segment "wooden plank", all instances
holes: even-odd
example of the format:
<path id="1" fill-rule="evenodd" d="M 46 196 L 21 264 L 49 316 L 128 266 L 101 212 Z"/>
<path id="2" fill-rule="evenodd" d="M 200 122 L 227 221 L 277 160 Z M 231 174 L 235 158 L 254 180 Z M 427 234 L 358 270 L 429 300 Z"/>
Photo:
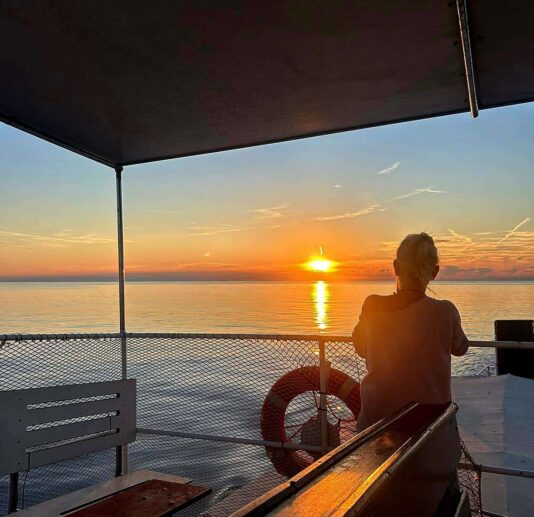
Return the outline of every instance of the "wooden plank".
<path id="1" fill-rule="evenodd" d="M 340 517 L 357 514 L 361 516 L 382 515 L 392 515 L 408 517 L 412 515 L 427 516 L 433 515 L 449 482 L 455 479 L 460 452 L 453 410 L 438 406 L 418 405 L 409 413 L 381 433 L 365 443 L 353 453 L 272 511 L 269 515 L 319 517 Z M 432 433 L 426 430 L 439 421 L 439 426 Z M 424 498 L 419 497 L 421 493 L 425 494 Z"/>
<path id="2" fill-rule="evenodd" d="M 28 410 L 26 417 L 26 425 L 35 425 L 43 423 L 65 420 L 94 415 L 118 411 L 121 407 L 122 401 L 117 398 L 112 399 L 108 399 L 69 404 Z"/>
<path id="3" fill-rule="evenodd" d="M 31 447 L 89 435 L 113 430 L 119 428 L 121 420 L 119 416 L 106 416 L 106 417 L 50 427 L 32 431 L 26 432 L 25 443 L 26 447 Z"/>
<path id="4" fill-rule="evenodd" d="M 127 390 L 135 389 L 136 379 L 125 379 L 119 380 L 89 383 L 73 384 L 17 390 L 23 392 L 25 399 L 28 404 L 33 404 L 65 400 L 72 400 L 80 398 L 118 394 Z"/>
<path id="5" fill-rule="evenodd" d="M 396 505 L 389 493 L 392 489 L 400 489 L 399 499 L 407 502 L 405 514 L 400 508 L 388 508 L 381 512 L 377 510 L 376 515 L 431 515 L 441 498 L 450 478 L 455 479 L 460 450 L 454 415 L 457 408 L 454 404 L 436 406 L 416 404 L 400 412 L 395 418 L 385 419 L 358 435 L 351 441 L 342 445 L 285 483 L 234 513 L 233 517 L 264 515 L 315 517 L 355 515 L 374 515 L 374 510 L 389 504 Z M 409 484 L 418 484 L 421 480 L 416 473 L 424 471 L 423 479 L 429 483 L 420 490 L 402 490 Z M 426 498 L 418 497 L 423 492 Z M 435 451 L 441 451 L 435 458 Z"/>
<path id="6" fill-rule="evenodd" d="M 188 506 L 211 492 L 208 488 L 159 480 L 147 480 L 104 499 L 79 509 L 75 509 L 63 515 L 74 517 L 111 517 L 119 515 L 123 517 L 161 517 L 170 516 L 175 512 Z"/>
<path id="7" fill-rule="evenodd" d="M 242 517 L 252 515 L 265 515 L 267 511 L 275 507 L 305 487 L 310 485 L 322 475 L 349 456 L 357 451 L 369 441 L 373 440 L 415 408 L 418 405 L 414 403 L 373 424 L 309 466 L 286 482 L 279 485 L 233 513 L 231 517 Z"/>
<path id="8" fill-rule="evenodd" d="M 203 513 L 203 517 L 228 517 L 240 509 L 286 481 L 288 479 L 271 467 L 268 471 L 237 489 L 232 491 L 228 496 L 226 496 L 219 501 L 215 500 L 208 510 Z"/>
<path id="9" fill-rule="evenodd" d="M 388 473 L 377 481 L 375 490 L 369 492 L 367 500 L 363 499 L 351 508 L 362 517 L 374 515 L 393 515 L 397 517 L 434 516 L 439 505 L 448 488 L 457 484 L 457 467 L 461 454 L 460 446 L 455 416 L 452 414 L 428 431 L 403 455 Z"/>
<path id="10" fill-rule="evenodd" d="M 392 437 L 387 446 L 379 444 L 383 441 L 383 434 L 364 444 L 355 452 L 325 473 L 317 480 L 313 482 L 278 507 L 272 510 L 272 515 L 288 516 L 315 516 L 338 515 L 339 508 L 349 499 L 357 500 L 363 496 L 369 484 L 375 481 L 376 477 L 384 473 L 398 457 L 399 451 L 407 437 L 399 435 Z"/>
<path id="11" fill-rule="evenodd" d="M 81 506 L 96 500 L 100 500 L 114 493 L 150 479 L 158 479 L 185 484 L 190 483 L 191 479 L 153 471 L 145 470 L 137 470 L 126 475 L 111 479 L 103 483 L 82 489 L 42 503 L 17 513 L 17 517 L 56 517 Z"/>

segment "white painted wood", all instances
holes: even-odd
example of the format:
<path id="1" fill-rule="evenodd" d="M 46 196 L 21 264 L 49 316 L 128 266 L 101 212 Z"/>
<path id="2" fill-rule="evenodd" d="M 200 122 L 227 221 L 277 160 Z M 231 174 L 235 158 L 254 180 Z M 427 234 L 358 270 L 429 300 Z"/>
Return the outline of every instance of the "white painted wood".
<path id="1" fill-rule="evenodd" d="M 17 391 L 22 391 L 28 404 L 35 404 L 56 401 L 73 400 L 83 398 L 108 395 L 114 393 L 118 394 L 121 390 L 127 390 L 129 385 L 136 381 L 133 379 L 128 379 L 124 380 L 117 380 L 75 384 L 52 386 L 26 389 Z"/>
<path id="2" fill-rule="evenodd" d="M 7 391 L 0 392 L 0 439 L 2 444 L 0 456 L 0 475 L 5 475 L 97 451 L 133 442 L 136 434 L 136 381 L 133 379 L 123 380 Z M 61 420 L 73 419 L 101 414 L 116 413 L 116 415 L 79 422 L 61 423 Z M 39 404 L 69 400 L 68 404 L 39 408 L 32 408 L 32 404 Z M 55 421 L 55 426 L 27 431 L 26 427 Z M 104 395 L 113 395 L 114 397 L 101 400 L 76 402 L 75 400 Z M 52 444 L 52 442 L 72 439 L 69 443 Z M 28 450 L 42 445 L 41 450 Z"/>
<path id="3" fill-rule="evenodd" d="M 67 459 L 85 455 L 90 453 L 115 447 L 124 443 L 121 435 L 115 432 L 114 434 L 102 435 L 92 438 L 83 439 L 69 443 L 56 446 L 29 453 L 29 470 L 41 466 L 46 465 Z"/>

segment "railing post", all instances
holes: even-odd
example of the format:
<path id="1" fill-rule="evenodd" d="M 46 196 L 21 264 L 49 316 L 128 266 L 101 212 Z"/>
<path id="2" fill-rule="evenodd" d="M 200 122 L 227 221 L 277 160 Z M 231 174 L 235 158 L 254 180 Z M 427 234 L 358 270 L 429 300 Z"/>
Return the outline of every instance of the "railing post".
<path id="1" fill-rule="evenodd" d="M 115 167 L 116 177 L 117 213 L 118 271 L 119 301 L 119 324 L 121 339 L 121 375 L 123 379 L 127 379 L 127 345 L 125 333 L 126 333 L 125 310 L 125 284 L 124 261 L 123 215 L 122 194 L 122 166 Z M 128 472 L 128 450 L 127 445 L 116 447 L 116 456 L 115 475 L 119 476 Z"/>
<path id="2" fill-rule="evenodd" d="M 18 499 L 18 493 L 19 473 L 11 473 L 10 476 L 9 497 L 8 508 L 8 515 L 17 511 Z"/>
<path id="3" fill-rule="evenodd" d="M 326 360 L 325 347 L 325 339 L 319 339 L 320 383 L 319 412 L 320 417 L 321 433 L 321 454 L 324 455 L 328 452 L 328 430 L 327 407 L 328 380 L 330 368 L 330 363 Z"/>

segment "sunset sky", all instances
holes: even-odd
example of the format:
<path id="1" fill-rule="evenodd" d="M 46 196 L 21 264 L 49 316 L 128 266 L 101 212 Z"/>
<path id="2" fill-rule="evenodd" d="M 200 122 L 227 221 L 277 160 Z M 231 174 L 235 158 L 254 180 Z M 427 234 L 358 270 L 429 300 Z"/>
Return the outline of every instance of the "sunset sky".
<path id="1" fill-rule="evenodd" d="M 332 280 L 391 278 L 391 261 L 399 240 L 407 233 L 426 231 L 435 236 L 442 260 L 442 279 L 534 279 L 534 104 L 483 111 L 476 121 L 465 114 L 131 167 L 123 172 L 127 279 L 265 279 L 310 280 L 318 277 L 300 266 L 322 249 L 326 257 L 338 263 L 338 271 L 329 275 Z M 2 124 L 0 128 L 0 209 L 0 280 L 33 279 L 114 279 L 116 270 L 115 179 L 113 170 Z"/>

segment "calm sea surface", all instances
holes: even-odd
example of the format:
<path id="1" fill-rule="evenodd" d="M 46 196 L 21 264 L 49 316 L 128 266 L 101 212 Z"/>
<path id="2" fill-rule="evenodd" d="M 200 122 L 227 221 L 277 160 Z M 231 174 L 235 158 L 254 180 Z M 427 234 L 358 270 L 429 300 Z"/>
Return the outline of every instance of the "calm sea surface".
<path id="1" fill-rule="evenodd" d="M 391 283 L 318 283 L 129 283 L 126 288 L 127 306 L 127 329 L 131 332 L 253 333 L 319 334 L 350 335 L 364 299 L 370 293 L 388 294 L 394 290 Z M 201 347 L 187 339 L 178 344 L 153 342 L 148 346 L 133 343 L 129 353 L 129 373 L 137 379 L 142 395 L 138 402 L 138 426 L 185 430 L 191 432 L 259 438 L 259 413 L 266 393 L 275 380 L 295 366 L 284 360 L 284 348 L 256 347 L 253 342 L 233 344 L 231 349 L 215 348 L 209 342 Z M 118 327 L 117 286 L 112 283 L 0 283 L 0 334 L 116 332 Z M 231 444 L 142 435 L 130 449 L 131 465 L 185 475 L 213 488 L 216 498 L 256 478 L 270 467 L 263 448 Z M 459 308 L 467 336 L 474 340 L 493 340 L 493 322 L 497 319 L 530 319 L 534 317 L 534 283 L 435 283 L 433 297 L 451 299 Z M 10 381 L 20 370 L 46 384 L 46 371 L 65 371 L 65 382 L 81 382 L 76 376 L 88 374 L 105 365 L 110 351 L 105 347 L 95 356 L 80 343 L 81 349 L 67 347 L 58 357 L 50 347 L 43 347 L 41 366 L 35 366 L 23 355 L 8 356 L 7 369 L 0 372 L 0 378 Z M 102 467 L 113 468 L 112 457 L 98 453 L 93 460 L 95 468 L 80 475 L 82 463 L 72 462 L 30 471 L 25 492 L 25 504 L 29 505 L 101 480 Z M 465 357 L 453 359 L 453 373 L 459 375 L 472 374 L 493 361 L 494 353 L 492 349 L 472 349 Z M 310 399 L 309 404 L 295 409 L 294 416 L 301 423 L 307 420 L 310 407 L 314 412 L 314 401 Z M 7 478 L 0 479 L 0 515 L 6 502 Z M 84 361 L 84 371 L 64 367 L 71 362 Z M 350 366 L 355 360 L 349 346 L 343 360 Z M 304 349 L 295 351 L 297 358 L 313 352 Z M 239 365 L 239 371 L 231 369 L 231 365 Z"/>
<path id="2" fill-rule="evenodd" d="M 365 296 L 372 293 L 389 294 L 393 291 L 393 284 L 388 282 L 346 283 L 218 282 L 177 282 L 173 283 L 129 283 L 126 287 L 128 332 L 194 332 L 319 333 L 346 335 L 351 332 Z M 118 328 L 117 287 L 112 283 L 0 283 L 0 334 L 23 333 L 114 332 Z M 459 308 L 466 332 L 471 339 L 492 339 L 494 319 L 517 319 L 534 317 L 534 282 L 524 283 L 434 283 L 432 297 L 451 299 Z"/>
<path id="3" fill-rule="evenodd" d="M 352 283 L 332 283 L 318 281 L 313 283 L 261 282 L 221 282 L 129 283 L 126 287 L 127 311 L 127 329 L 131 332 L 267 333 L 280 333 L 350 335 L 365 297 L 371 293 L 388 294 L 393 291 L 393 284 L 386 282 Z M 0 283 L 0 334 L 27 333 L 116 332 L 118 327 L 117 288 L 113 283 L 57 283 Z M 438 283 L 433 284 L 434 297 L 452 300 L 459 308 L 466 333 L 472 340 L 489 340 L 494 338 L 493 323 L 496 319 L 529 319 L 534 317 L 534 282 L 518 283 Z M 469 373 L 492 358 L 490 351 L 475 350 L 454 363 L 454 374 Z"/>

